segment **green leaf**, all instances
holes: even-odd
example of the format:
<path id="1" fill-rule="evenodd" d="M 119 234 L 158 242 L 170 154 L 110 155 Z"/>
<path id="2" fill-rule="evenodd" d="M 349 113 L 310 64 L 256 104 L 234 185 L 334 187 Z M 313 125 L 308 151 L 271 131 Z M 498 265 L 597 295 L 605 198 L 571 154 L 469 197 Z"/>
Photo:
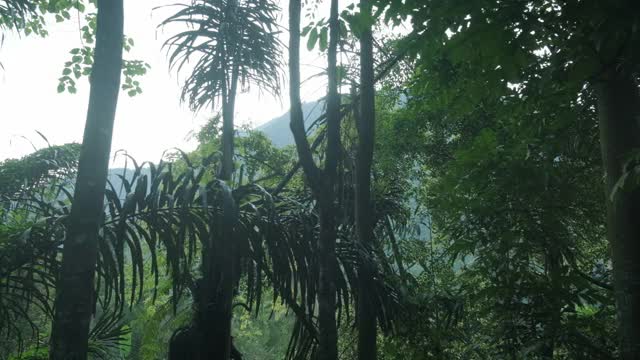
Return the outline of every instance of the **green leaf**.
<path id="1" fill-rule="evenodd" d="M 320 40 L 319 45 L 321 51 L 325 51 L 327 49 L 328 45 L 328 29 L 329 28 L 325 27 L 321 30 L 319 40 Z"/>
<path id="2" fill-rule="evenodd" d="M 307 26 L 302 30 L 301 35 L 302 37 L 306 37 L 309 33 L 311 31 L 312 27 L 313 26 L 309 25 Z"/>
<path id="3" fill-rule="evenodd" d="M 318 33 L 317 28 L 313 28 L 310 33 L 309 36 L 307 43 L 307 46 L 308 50 L 313 50 L 318 39 Z"/>

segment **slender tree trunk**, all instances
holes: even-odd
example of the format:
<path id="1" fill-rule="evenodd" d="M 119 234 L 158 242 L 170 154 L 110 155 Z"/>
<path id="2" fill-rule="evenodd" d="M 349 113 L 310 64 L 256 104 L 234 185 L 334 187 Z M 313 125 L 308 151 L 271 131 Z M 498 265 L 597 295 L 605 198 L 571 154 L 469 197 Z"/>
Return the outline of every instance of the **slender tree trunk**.
<path id="1" fill-rule="evenodd" d="M 289 5 L 289 67 L 290 89 L 290 126 L 295 142 L 300 164 L 314 194 L 317 198 L 317 192 L 321 185 L 321 170 L 315 165 L 312 152 L 306 136 L 300 93 L 301 80 L 300 79 L 300 26 L 301 0 L 290 0 Z"/>
<path id="2" fill-rule="evenodd" d="M 624 164 L 631 152 L 640 148 L 640 96 L 637 83 L 631 72 L 611 67 L 597 85 L 598 105 L 603 161 L 606 173 L 607 215 L 607 233 L 610 244 L 613 267 L 614 287 L 617 309 L 622 359 L 629 360 L 640 359 L 640 188 L 620 189 L 611 197 L 614 187 L 625 171 L 624 166 L 638 166 L 637 160 L 629 164 Z"/>
<path id="3" fill-rule="evenodd" d="M 67 234 L 64 243 L 62 266 L 58 281 L 53 326 L 51 338 L 50 359 L 57 360 L 87 359 L 89 327 L 95 301 L 94 279 L 98 248 L 98 233 L 103 217 L 103 207 L 114 121 L 119 91 L 122 62 L 123 18 L 123 0 L 98 0 L 98 7 L 95 54 L 95 62 L 92 67 L 89 104 L 75 188 L 74 200 L 68 222 Z"/>
<path id="4" fill-rule="evenodd" d="M 542 347 L 542 359 L 553 359 L 557 342 L 558 333 L 561 328 L 562 312 L 562 290 L 561 286 L 562 266 L 562 259 L 560 251 L 557 245 L 557 239 L 554 244 L 549 244 L 549 251 L 546 255 L 547 261 L 547 274 L 549 278 L 551 287 L 547 305 L 548 319 L 545 325 L 544 344 Z"/>
<path id="5" fill-rule="evenodd" d="M 299 62 L 300 46 L 300 20 L 301 4 L 300 0 L 290 0 L 290 13 L 289 68 L 290 74 L 291 128 L 296 144 L 301 165 L 311 188 L 314 197 L 318 203 L 320 228 L 319 241 L 319 264 L 320 268 L 318 301 L 319 305 L 318 321 L 319 325 L 319 360 L 336 360 L 338 356 L 337 351 L 336 298 L 335 272 L 337 267 L 335 249 L 336 241 L 335 200 L 335 188 L 340 147 L 340 98 L 338 93 L 337 70 L 337 49 L 339 33 L 338 0 L 331 0 L 330 34 L 328 64 L 329 92 L 327 99 L 327 143 L 324 169 L 320 170 L 315 164 L 305 131 L 300 99 L 300 66 Z"/>
<path id="6" fill-rule="evenodd" d="M 225 101 L 223 108 L 223 119 L 222 142 L 222 163 L 220 175 L 219 174 L 220 179 L 229 182 L 232 180 L 233 168 L 234 130 L 234 125 L 233 108 L 231 103 Z"/>
<path id="7" fill-rule="evenodd" d="M 361 103 L 359 121 L 357 125 L 359 136 L 358 148 L 356 162 L 355 217 L 356 228 L 361 248 L 366 254 L 364 261 L 360 264 L 359 279 L 357 319 L 358 323 L 358 360 L 375 360 L 377 356 L 377 324 L 374 297 L 371 292 L 373 279 L 373 269 L 368 259 L 373 250 L 374 244 L 374 226 L 371 193 L 371 171 L 374 147 L 375 129 L 375 103 L 373 51 L 373 39 L 371 26 L 368 26 L 360 35 L 360 87 Z M 371 3 L 367 0 L 360 0 L 361 13 L 371 16 Z"/>
<path id="8" fill-rule="evenodd" d="M 233 147 L 233 133 L 228 130 L 233 127 L 233 121 L 230 116 L 227 115 L 229 106 L 225 103 L 223 106 L 223 119 L 222 144 L 222 157 L 221 168 L 219 178 L 227 181 L 231 180 L 233 169 L 233 155 L 230 151 Z M 231 136 L 228 134 L 231 133 Z"/>
<path id="9" fill-rule="evenodd" d="M 227 360 L 231 358 L 232 350 L 232 339 L 231 335 L 233 302 L 236 273 L 236 258 L 237 254 L 234 236 L 235 217 L 234 209 L 224 207 L 223 222 L 220 227 L 221 231 L 218 235 L 222 240 L 219 247 L 214 250 L 213 257 L 211 264 L 212 268 L 204 278 L 207 290 L 206 301 L 202 304 L 200 324 L 203 331 L 202 342 L 202 348 L 203 360 Z M 223 116 L 222 141 L 222 164 L 219 178 L 231 186 L 232 176 L 234 169 L 233 157 L 234 153 L 234 115 L 238 76 L 238 69 L 236 65 L 232 70 L 230 86 L 223 84 L 223 104 L 222 108 Z"/>
<path id="10" fill-rule="evenodd" d="M 335 314 L 336 316 L 336 299 L 335 270 L 337 267 L 335 251 L 336 233 L 335 211 L 332 203 L 327 199 L 320 202 L 320 226 L 319 245 L 320 267 L 319 300 L 319 350 L 318 359 L 323 360 L 337 360 L 337 328 Z"/>
<path id="11" fill-rule="evenodd" d="M 232 70 L 231 81 L 231 86 L 227 86 L 225 81 L 223 81 L 222 90 L 222 116 L 223 120 L 222 135 L 222 164 L 219 176 L 220 179 L 229 183 L 231 181 L 233 172 L 234 138 L 234 123 L 235 101 L 237 86 L 237 66 Z"/>
<path id="12" fill-rule="evenodd" d="M 327 142 L 324 169 L 324 183 L 318 199 L 320 208 L 320 220 L 319 253 L 320 258 L 319 301 L 319 360 L 334 360 L 338 359 L 337 346 L 336 299 L 335 271 L 338 269 L 335 250 L 337 233 L 335 218 L 335 185 L 337 181 L 337 172 L 340 147 L 340 96 L 338 92 L 337 59 L 337 52 L 340 28 L 339 27 L 338 0 L 332 0 L 329 23 L 330 35 L 328 51 L 328 85 L 327 108 Z"/>

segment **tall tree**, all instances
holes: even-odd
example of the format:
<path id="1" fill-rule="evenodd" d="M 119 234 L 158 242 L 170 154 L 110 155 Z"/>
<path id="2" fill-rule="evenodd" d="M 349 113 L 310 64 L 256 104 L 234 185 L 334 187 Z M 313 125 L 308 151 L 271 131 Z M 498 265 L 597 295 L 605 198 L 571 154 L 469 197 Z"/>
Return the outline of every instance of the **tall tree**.
<path id="1" fill-rule="evenodd" d="M 637 116 L 638 112 L 638 68 L 640 61 L 638 50 L 640 18 L 640 2 L 628 0 L 610 2 L 566 0 L 555 2 L 507 2 L 499 1 L 438 4 L 434 1 L 409 1 L 405 10 L 411 9 L 415 30 L 426 30 L 425 35 L 437 37 L 424 43 L 433 44 L 448 44 L 450 59 L 457 64 L 468 62 L 483 64 L 485 73 L 493 72 L 507 81 L 525 88 L 529 85 L 521 79 L 521 71 L 542 59 L 547 60 L 535 68 L 536 76 L 552 83 L 569 80 L 570 86 L 557 87 L 554 92 L 571 95 L 578 104 L 585 99 L 576 95 L 584 88 L 595 91 L 598 101 L 600 144 L 606 176 L 608 240 L 610 244 L 622 355 L 626 360 L 640 358 L 640 322 L 638 318 L 640 303 L 640 260 L 637 256 L 640 229 L 635 220 L 639 197 L 634 174 L 637 160 L 638 134 Z M 471 37 L 474 43 L 482 41 L 493 46 L 474 48 L 471 44 Z M 486 87 L 472 91 L 484 92 Z"/>
<path id="2" fill-rule="evenodd" d="M 640 93 L 637 78 L 628 65 L 616 63 L 605 69 L 604 74 L 596 83 L 597 88 L 600 135 L 603 162 L 606 173 L 607 215 L 607 235 L 610 243 L 613 268 L 614 285 L 621 341 L 620 349 L 623 359 L 640 359 L 640 222 L 637 217 L 640 212 L 640 186 L 616 190 L 618 185 L 624 183 L 624 178 L 637 168 L 637 158 L 629 157 L 640 148 Z"/>
<path id="3" fill-rule="evenodd" d="M 236 97 L 240 86 L 256 85 L 278 95 L 280 82 L 280 43 L 276 36 L 276 14 L 278 7 L 271 1 L 241 0 L 225 0 L 221 1 L 201 0 L 188 5 L 164 21 L 161 25 L 173 23 L 192 24 L 193 28 L 180 32 L 168 40 L 165 45 L 174 49 L 170 57 L 171 66 L 177 66 L 179 71 L 186 62 L 197 57 L 196 65 L 183 86 L 182 99 L 187 100 L 193 110 L 199 110 L 210 104 L 219 105 L 222 113 L 222 124 L 221 147 L 222 159 L 218 177 L 230 186 L 234 169 L 234 117 Z M 225 221 L 219 234 L 223 239 L 219 248 L 213 249 L 202 248 L 202 278 L 199 282 L 198 306 L 196 328 L 200 337 L 200 357 L 215 359 L 229 359 L 232 352 L 231 334 L 232 304 L 234 288 L 238 275 L 238 256 L 234 237 L 235 211 L 232 199 L 229 195 L 230 206 L 225 208 Z"/>
<path id="4" fill-rule="evenodd" d="M 319 311 L 318 319 L 319 325 L 319 360 L 337 360 L 336 290 L 335 278 L 337 265 L 335 249 L 337 232 L 335 214 L 335 189 L 340 148 L 340 96 L 338 92 L 337 51 L 340 28 L 338 13 L 338 0 L 332 0 L 329 23 L 330 36 L 328 50 L 328 63 L 327 130 L 324 168 L 320 169 L 315 163 L 306 135 L 300 97 L 300 20 L 301 4 L 300 0 L 291 0 L 289 26 L 290 31 L 289 48 L 290 95 L 291 105 L 291 121 L 290 126 L 295 140 L 300 162 L 318 206 L 319 216 L 319 291 L 318 295 Z"/>
<path id="5" fill-rule="evenodd" d="M 368 256 L 373 250 L 374 234 L 374 226 L 373 205 L 371 197 L 371 170 L 373 158 L 375 135 L 375 106 L 373 40 L 371 19 L 372 15 L 372 3 L 368 0 L 360 0 L 360 10 L 364 27 L 359 35 L 360 39 L 360 109 L 357 127 L 359 137 L 356 161 L 355 203 L 355 222 L 357 234 L 361 249 L 365 254 L 360 266 L 360 280 L 358 292 L 358 311 L 357 315 L 358 327 L 358 359 L 363 360 L 375 360 L 377 356 L 377 326 L 375 306 L 373 302 L 375 298 L 370 292 L 372 288 L 373 269 Z"/>
<path id="6" fill-rule="evenodd" d="M 95 54 L 95 61 L 92 68 L 89 104 L 75 188 L 74 202 L 69 216 L 64 244 L 62 265 L 58 281 L 54 319 L 52 330 L 50 356 L 52 360 L 87 359 L 89 327 L 95 302 L 94 279 L 98 248 L 98 233 L 103 217 L 103 207 L 113 129 L 119 91 L 122 62 L 123 40 L 123 0 L 98 0 L 97 5 L 98 9 Z"/>

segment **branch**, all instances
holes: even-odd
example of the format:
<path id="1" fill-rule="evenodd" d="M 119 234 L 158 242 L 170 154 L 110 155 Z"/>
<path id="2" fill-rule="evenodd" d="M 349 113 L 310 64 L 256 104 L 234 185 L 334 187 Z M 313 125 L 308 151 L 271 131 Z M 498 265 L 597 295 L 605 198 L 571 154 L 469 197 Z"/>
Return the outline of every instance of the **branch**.
<path id="1" fill-rule="evenodd" d="M 294 99 L 292 99 L 291 124 L 291 128 L 297 148 L 299 147 L 298 142 L 300 142 L 304 152 L 305 142 L 308 149 L 309 145 L 304 128 L 304 121 L 303 116 L 294 119 L 293 109 L 294 107 Z M 383 79 L 408 53 L 409 47 L 407 46 L 400 50 L 394 57 L 383 64 L 374 79 L 375 83 Z M 271 195 L 277 196 L 286 186 L 301 167 L 301 160 L 299 160 L 273 191 Z M 356 93 L 350 104 L 344 105 L 341 114 L 341 118 L 350 112 L 359 105 L 360 94 Z M 324 139 L 325 134 L 323 131 L 316 139 L 309 149 L 310 154 L 314 151 Z M 297 94 L 297 101 L 300 102 L 299 91 L 299 68 L 297 74 L 298 85 L 296 86 L 291 82 L 292 93 L 294 90 Z M 314 121 L 312 127 L 325 121 L 327 114 L 325 112 Z M 312 156 L 311 161 L 318 172 L 321 170 L 313 163 Z M 300 122 L 302 122 L 302 131 L 299 130 Z M 290 65 L 291 64 L 291 52 L 290 54 Z M 290 50 L 292 45 L 290 39 Z M 291 77 L 292 81 L 295 79 Z M 296 128 L 294 131 L 294 125 Z"/>
<path id="2" fill-rule="evenodd" d="M 313 155 L 306 135 L 300 95 L 301 80 L 300 79 L 300 30 L 301 0 L 291 0 L 289 8 L 289 27 L 290 31 L 289 46 L 290 104 L 291 102 L 290 118 L 290 126 L 296 145 L 297 150 L 299 157 L 299 163 L 306 175 L 310 184 L 312 191 L 319 192 L 321 187 L 321 171 L 316 165 L 313 159 Z"/>

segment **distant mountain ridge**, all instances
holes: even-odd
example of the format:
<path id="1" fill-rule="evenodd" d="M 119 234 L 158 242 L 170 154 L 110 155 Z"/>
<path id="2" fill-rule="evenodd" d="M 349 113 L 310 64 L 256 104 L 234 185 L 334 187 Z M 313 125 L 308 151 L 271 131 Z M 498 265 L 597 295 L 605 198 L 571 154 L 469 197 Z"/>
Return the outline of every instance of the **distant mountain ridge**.
<path id="1" fill-rule="evenodd" d="M 256 130 L 263 132 L 272 142 L 277 147 L 283 147 L 295 144 L 294 139 L 289 126 L 290 120 L 290 111 L 288 111 L 282 115 L 271 120 L 264 124 L 257 127 Z M 324 112 L 324 104 L 319 101 L 312 101 L 314 102 L 303 103 L 302 108 L 305 121 L 305 126 L 308 127 Z"/>

